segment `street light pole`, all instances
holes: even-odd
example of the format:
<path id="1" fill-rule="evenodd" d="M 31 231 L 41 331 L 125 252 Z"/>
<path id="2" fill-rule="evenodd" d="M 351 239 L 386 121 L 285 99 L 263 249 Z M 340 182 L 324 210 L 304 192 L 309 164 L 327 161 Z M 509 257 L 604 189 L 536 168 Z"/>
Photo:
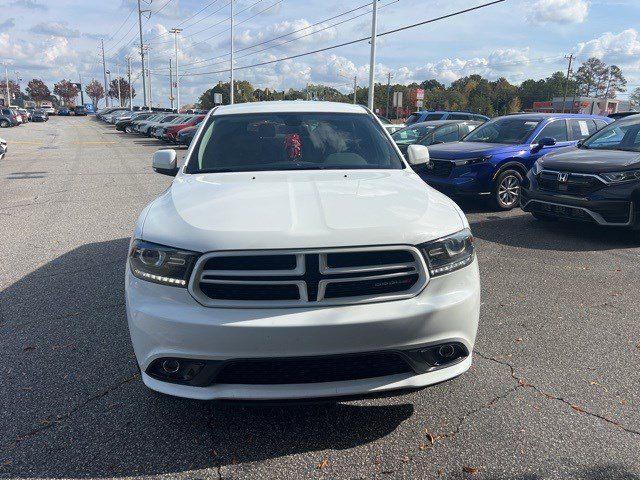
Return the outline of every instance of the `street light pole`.
<path id="1" fill-rule="evenodd" d="M 369 84 L 368 99 L 368 107 L 372 112 L 374 108 L 374 75 L 376 55 L 376 47 L 377 25 L 377 6 L 378 0 L 373 0 L 372 23 L 371 43 L 370 58 Z"/>
<path id="2" fill-rule="evenodd" d="M 119 63 L 115 66 L 117 66 L 117 84 L 118 90 L 119 106 L 122 107 L 121 84 L 120 86 L 120 72 Z"/>
<path id="3" fill-rule="evenodd" d="M 5 103 L 7 107 L 11 107 L 11 98 L 9 85 L 8 68 L 7 64 L 5 61 L 6 89 L 6 101 Z"/>
<path id="4" fill-rule="evenodd" d="M 145 60 L 143 39 L 142 26 L 142 17 L 141 0 L 137 0 L 138 16 L 139 31 L 140 51 L 142 71 L 141 77 L 142 75 L 143 99 L 143 109 L 147 107 L 146 81 L 145 76 Z"/>
<path id="5" fill-rule="evenodd" d="M 108 87 L 107 82 L 106 64 L 105 59 L 104 45 L 104 41 L 102 38 L 101 40 L 102 57 L 103 69 L 104 82 L 105 98 L 105 107 L 109 107 Z"/>
<path id="6" fill-rule="evenodd" d="M 170 101 L 170 108 L 173 112 L 174 97 L 173 96 L 173 75 L 172 64 L 172 60 L 173 59 L 169 58 L 169 67 L 170 93 L 169 97 Z"/>
<path id="7" fill-rule="evenodd" d="M 131 76 L 131 58 L 132 57 L 128 56 L 126 57 L 127 63 L 127 70 L 129 89 L 129 103 L 130 111 L 133 111 L 132 99 L 133 99 L 132 87 Z"/>
<path id="8" fill-rule="evenodd" d="M 178 28 L 174 28 L 169 32 L 174 33 L 175 62 L 175 76 L 176 98 L 176 112 L 179 113 L 180 107 L 180 97 L 179 74 L 178 46 L 178 34 L 183 30 Z"/>

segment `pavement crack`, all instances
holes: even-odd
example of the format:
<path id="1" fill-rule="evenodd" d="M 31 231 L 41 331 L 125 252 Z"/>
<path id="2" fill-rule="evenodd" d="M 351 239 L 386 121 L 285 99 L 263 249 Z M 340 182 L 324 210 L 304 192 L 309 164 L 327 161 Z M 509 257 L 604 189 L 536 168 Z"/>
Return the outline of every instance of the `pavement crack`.
<path id="1" fill-rule="evenodd" d="M 519 388 L 527 388 L 548 399 L 560 402 L 571 407 L 576 412 L 602 420 L 606 423 L 613 425 L 628 433 L 640 436 L 640 431 L 627 427 L 618 422 L 603 415 L 583 408 L 562 397 L 557 396 L 543 390 L 539 387 L 527 381 L 516 374 L 515 367 L 509 362 L 493 357 L 484 354 L 476 350 L 473 353 L 484 359 L 509 367 L 512 378 L 517 381 L 517 385 L 513 389 L 514 391 Z"/>
<path id="2" fill-rule="evenodd" d="M 19 443 L 25 440 L 30 439 L 49 429 L 54 426 L 59 424 L 66 420 L 72 415 L 86 406 L 102 398 L 139 377 L 139 373 L 136 373 L 105 389 L 89 397 L 82 402 L 76 405 L 67 411 L 61 414 L 50 415 L 39 423 L 42 424 L 38 427 L 34 428 L 26 434 L 17 437 L 14 442 L 14 445 Z"/>

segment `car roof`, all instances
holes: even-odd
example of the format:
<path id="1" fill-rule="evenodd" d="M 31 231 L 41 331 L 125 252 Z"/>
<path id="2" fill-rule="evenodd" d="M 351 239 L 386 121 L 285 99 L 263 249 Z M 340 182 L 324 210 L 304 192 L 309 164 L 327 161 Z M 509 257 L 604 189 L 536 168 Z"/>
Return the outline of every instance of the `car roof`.
<path id="1" fill-rule="evenodd" d="M 364 114 L 368 112 L 363 106 L 344 103 L 321 101 L 308 101 L 297 100 L 293 101 L 274 101 L 243 103 L 220 106 L 213 111 L 212 115 L 246 114 L 257 113 L 275 113 L 294 112 L 335 113 L 357 113 Z"/>
<path id="2" fill-rule="evenodd" d="M 448 114 L 452 113 L 457 114 L 463 114 L 478 115 L 483 117 L 487 116 L 482 114 L 464 111 L 455 111 L 437 110 L 439 111 L 433 110 L 420 110 L 413 113 L 422 114 Z"/>
<path id="3" fill-rule="evenodd" d="M 585 114 L 559 113 L 538 113 L 532 112 L 530 113 L 517 113 L 504 116 L 507 117 L 514 117 L 523 118 L 527 120 L 533 120 L 540 121 L 550 119 L 575 118 L 588 118 L 592 119 L 596 118 L 601 119 L 606 119 L 608 118 L 599 115 Z M 502 117 L 495 117 L 498 118 L 504 118 Z"/>

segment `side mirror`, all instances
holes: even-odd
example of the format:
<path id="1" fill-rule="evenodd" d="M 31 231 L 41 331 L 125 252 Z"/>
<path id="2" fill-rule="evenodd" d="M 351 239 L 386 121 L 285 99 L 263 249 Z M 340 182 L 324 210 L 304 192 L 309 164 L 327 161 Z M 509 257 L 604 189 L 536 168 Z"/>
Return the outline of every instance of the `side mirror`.
<path id="1" fill-rule="evenodd" d="M 164 150 L 159 150 L 154 153 L 152 160 L 152 168 L 158 173 L 175 177 L 178 171 L 176 155 L 177 156 L 175 149 L 166 149 Z"/>
<path id="2" fill-rule="evenodd" d="M 543 137 L 535 144 L 532 150 L 534 153 L 539 151 L 545 147 L 550 146 L 552 146 L 556 144 L 556 140 L 554 138 L 548 137 Z"/>
<path id="3" fill-rule="evenodd" d="M 417 144 L 413 144 L 408 146 L 407 153 L 407 159 L 409 163 L 412 167 L 422 166 L 426 166 L 430 161 L 429 149 L 425 146 Z"/>

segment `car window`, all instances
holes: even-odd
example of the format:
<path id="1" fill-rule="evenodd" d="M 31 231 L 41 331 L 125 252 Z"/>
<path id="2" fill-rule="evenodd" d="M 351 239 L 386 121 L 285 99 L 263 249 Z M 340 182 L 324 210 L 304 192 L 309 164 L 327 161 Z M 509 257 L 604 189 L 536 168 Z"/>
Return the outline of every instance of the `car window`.
<path id="1" fill-rule="evenodd" d="M 544 138 L 553 138 L 557 142 L 564 142 L 568 141 L 566 122 L 564 119 L 553 121 L 546 125 L 542 130 L 537 136 L 536 140 Z"/>
<path id="2" fill-rule="evenodd" d="M 526 142 L 538 126 L 541 120 L 537 119 L 531 119 L 514 117 L 500 117 L 487 122 L 479 126 L 463 139 L 463 141 L 508 144 L 521 144 Z"/>
<path id="3" fill-rule="evenodd" d="M 214 116 L 210 117 L 187 165 L 186 173 L 233 171 L 270 171 L 316 169 L 403 169 L 404 164 L 380 125 L 368 115 L 345 113 L 270 113 Z"/>
<path id="4" fill-rule="evenodd" d="M 470 116 L 468 114 L 452 113 L 448 115 L 448 120 L 469 120 L 470 118 Z"/>
<path id="5" fill-rule="evenodd" d="M 595 119 L 594 121 L 597 127 L 597 129 L 600 129 L 608 125 L 608 123 L 602 120 Z"/>
<path id="6" fill-rule="evenodd" d="M 571 140 L 581 140 L 586 138 L 595 132 L 596 129 L 593 120 L 585 119 L 569 119 L 568 122 Z"/>
<path id="7" fill-rule="evenodd" d="M 414 113 L 410 115 L 405 122 L 406 125 L 409 125 L 418 122 L 418 121 L 420 118 L 420 114 L 418 113 Z"/>
<path id="8" fill-rule="evenodd" d="M 458 139 L 458 127 L 457 123 L 452 125 L 446 125 L 436 130 L 434 134 L 434 143 L 445 143 L 459 140 Z"/>
<path id="9" fill-rule="evenodd" d="M 430 113 L 432 114 L 427 114 L 423 120 L 421 121 L 430 121 L 441 120 L 444 118 L 445 114 L 439 113 Z"/>
<path id="10" fill-rule="evenodd" d="M 420 124 L 416 124 L 409 127 L 406 127 L 393 133 L 392 137 L 396 143 L 401 144 L 409 144 L 416 143 L 420 139 L 424 137 L 436 127 L 432 125 L 425 125 L 421 123 Z"/>
<path id="11" fill-rule="evenodd" d="M 582 148 L 591 149 L 601 149 L 634 151 L 636 152 L 640 151 L 640 122 L 619 120 L 600 130 L 584 141 Z"/>
<path id="12" fill-rule="evenodd" d="M 459 129 L 459 138 L 461 139 L 467 135 L 477 127 L 478 126 L 474 124 L 462 123 L 458 125 Z"/>

